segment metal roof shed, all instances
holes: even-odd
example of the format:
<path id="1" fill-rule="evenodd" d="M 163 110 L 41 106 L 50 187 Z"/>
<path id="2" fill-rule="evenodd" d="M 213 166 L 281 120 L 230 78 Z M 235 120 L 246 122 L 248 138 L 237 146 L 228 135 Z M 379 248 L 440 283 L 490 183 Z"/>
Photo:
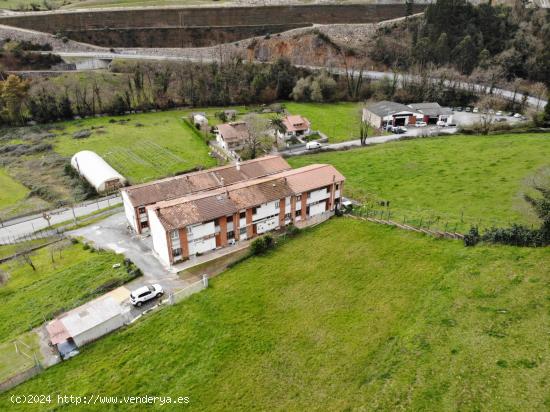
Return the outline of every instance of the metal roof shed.
<path id="1" fill-rule="evenodd" d="M 94 152 L 86 150 L 77 153 L 72 157 L 71 162 L 72 167 L 76 169 L 80 175 L 84 177 L 98 192 L 112 191 L 126 184 L 126 179 L 108 164 L 104 159 Z"/>

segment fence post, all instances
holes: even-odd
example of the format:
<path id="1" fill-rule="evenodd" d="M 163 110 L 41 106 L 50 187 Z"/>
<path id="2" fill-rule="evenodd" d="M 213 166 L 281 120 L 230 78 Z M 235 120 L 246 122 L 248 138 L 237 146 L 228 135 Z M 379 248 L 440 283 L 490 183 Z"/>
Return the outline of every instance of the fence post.
<path id="1" fill-rule="evenodd" d="M 209 287 L 208 286 L 208 278 L 206 274 L 203 274 L 202 277 L 202 281 L 205 288 Z"/>

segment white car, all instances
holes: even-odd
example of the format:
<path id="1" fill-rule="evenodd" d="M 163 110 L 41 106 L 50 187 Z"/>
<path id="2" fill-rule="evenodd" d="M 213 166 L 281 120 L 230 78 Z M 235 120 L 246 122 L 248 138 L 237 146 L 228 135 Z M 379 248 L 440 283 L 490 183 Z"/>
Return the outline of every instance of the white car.
<path id="1" fill-rule="evenodd" d="M 163 288 L 158 284 L 152 284 L 154 285 L 144 286 L 139 288 L 131 292 L 130 296 L 130 300 L 132 304 L 136 306 L 140 306 L 144 303 L 154 298 L 162 296 L 164 293 Z"/>
<path id="2" fill-rule="evenodd" d="M 474 113 L 478 113 L 479 112 L 479 108 L 478 107 L 474 107 L 472 112 Z"/>
<path id="3" fill-rule="evenodd" d="M 515 118 L 520 118 L 523 116 L 519 113 L 516 113 L 512 116 Z"/>
<path id="4" fill-rule="evenodd" d="M 503 115 L 502 111 L 498 111 L 494 114 L 496 114 L 496 116 L 502 116 Z"/>
<path id="5" fill-rule="evenodd" d="M 321 144 L 319 142 L 315 141 L 311 141 L 306 143 L 306 150 L 313 150 L 321 148 Z"/>
<path id="6" fill-rule="evenodd" d="M 446 121 L 440 120 L 438 121 L 437 121 L 436 125 L 440 127 L 445 127 L 447 125 Z"/>
<path id="7" fill-rule="evenodd" d="M 423 121 L 418 121 L 415 123 L 415 127 L 423 127 L 427 126 L 427 123 Z"/>

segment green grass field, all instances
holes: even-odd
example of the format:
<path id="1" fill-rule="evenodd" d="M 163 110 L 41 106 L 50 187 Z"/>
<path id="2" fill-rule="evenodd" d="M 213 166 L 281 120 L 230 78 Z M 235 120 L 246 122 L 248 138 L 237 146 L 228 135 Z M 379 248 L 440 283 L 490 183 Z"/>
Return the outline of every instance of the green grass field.
<path id="1" fill-rule="evenodd" d="M 122 262 L 123 257 L 107 252 L 92 252 L 83 249 L 82 244 L 62 244 L 62 249 L 56 244 L 42 249 L 33 254 L 31 259 L 36 268 L 36 272 L 27 264 L 19 259 L 12 260 L 0 265 L 1 270 L 8 273 L 10 279 L 0 288 L 0 343 L 12 339 L 51 318 L 54 313 L 72 308 L 92 298 L 97 289 L 112 281 L 126 281 L 129 277 L 124 267 L 113 269 L 113 264 Z M 52 264 L 52 250 L 54 262 Z"/>
<path id="2" fill-rule="evenodd" d="M 292 114 L 299 114 L 306 117 L 311 121 L 313 130 L 319 130 L 328 136 L 330 142 L 337 142 L 358 139 L 360 130 L 361 114 L 362 103 L 303 103 L 289 102 L 285 104 L 286 109 Z M 369 135 L 372 135 L 373 131 L 371 128 Z"/>
<path id="3" fill-rule="evenodd" d="M 10 394 L 44 393 L 82 395 L 131 395 L 190 396 L 190 410 L 359 410 L 515 411 L 546 410 L 550 402 L 548 330 L 550 326 L 550 280 L 550 249 L 485 246 L 466 248 L 459 242 L 435 239 L 379 225 L 344 218 L 335 219 L 306 232 L 265 256 L 249 259 L 211 281 L 211 288 L 86 347 L 78 357 L 45 371 L 36 378 L 0 396 L 0 409 L 28 410 L 29 406 L 9 404 Z M 58 405 L 41 405 L 41 410 L 54 410 Z"/>
<path id="4" fill-rule="evenodd" d="M 6 173 L 4 169 L 0 168 L 0 209 L 16 204 L 24 200 L 27 195 L 29 191 L 25 186 L 14 180 Z"/>
<path id="5" fill-rule="evenodd" d="M 35 362 L 34 355 L 36 355 L 39 361 L 42 361 L 43 357 L 40 352 L 38 334 L 34 332 L 30 332 L 19 336 L 16 342 L 18 346 L 19 354 L 15 349 L 15 343 L 12 341 L 0 343 L 0 382 L 1 382 L 9 378 L 15 374 L 22 372 L 34 366 Z"/>
<path id="6" fill-rule="evenodd" d="M 396 219 L 422 217 L 426 219 L 440 217 L 439 224 L 460 222 L 463 213 L 465 225 L 481 223 L 481 226 L 506 225 L 510 222 L 537 223 L 528 204 L 523 199 L 522 194 L 529 190 L 532 177 L 550 169 L 550 139 L 543 134 L 533 135 L 520 135 L 474 136 L 469 137 L 461 136 L 413 140 L 389 143 L 351 151 L 327 153 L 289 158 L 290 165 L 297 167 L 312 163 L 331 163 L 347 177 L 344 192 L 351 198 L 390 201 L 390 207 Z"/>
<path id="7" fill-rule="evenodd" d="M 96 152 L 133 183 L 151 180 L 200 166 L 207 167 L 212 166 L 216 163 L 208 154 L 208 148 L 204 141 L 194 133 L 180 118 L 188 112 L 176 111 L 139 114 L 129 116 L 96 118 L 63 123 L 63 134 L 56 139 L 55 150 L 65 156 L 70 156 L 81 150 L 91 150 Z M 92 130 L 92 134 L 89 138 L 73 139 L 73 133 L 85 129 Z"/>

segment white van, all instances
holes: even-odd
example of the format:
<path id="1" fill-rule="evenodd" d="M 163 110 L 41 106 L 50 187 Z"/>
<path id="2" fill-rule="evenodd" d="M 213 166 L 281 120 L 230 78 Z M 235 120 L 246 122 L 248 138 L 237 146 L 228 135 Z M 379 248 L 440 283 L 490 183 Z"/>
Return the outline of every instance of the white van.
<path id="1" fill-rule="evenodd" d="M 319 149 L 322 147 L 320 143 L 316 141 L 311 141 L 306 143 L 306 150 L 312 150 Z"/>

